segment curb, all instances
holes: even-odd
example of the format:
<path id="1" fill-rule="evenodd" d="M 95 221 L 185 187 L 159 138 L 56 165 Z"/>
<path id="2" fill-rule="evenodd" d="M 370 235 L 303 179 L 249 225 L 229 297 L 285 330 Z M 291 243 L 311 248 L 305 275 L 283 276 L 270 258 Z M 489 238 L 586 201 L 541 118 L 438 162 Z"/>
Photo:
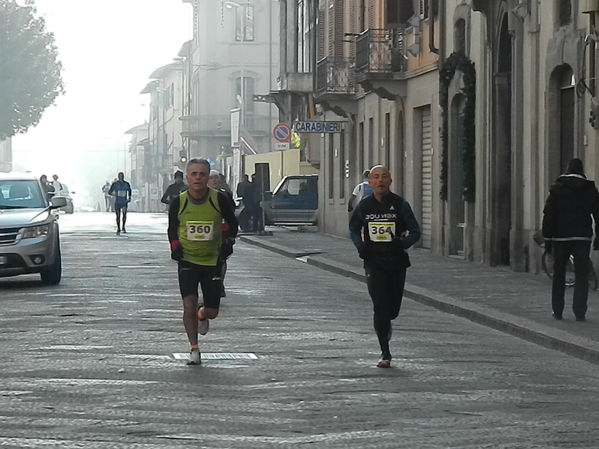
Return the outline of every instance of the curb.
<path id="1" fill-rule="evenodd" d="M 595 364 L 599 364 L 599 346 L 588 340 L 571 334 L 515 315 L 489 309 L 434 291 L 405 282 L 405 296 L 419 303 L 469 320 L 473 322 L 522 339 L 550 349 L 556 350 Z M 255 237 L 241 236 L 239 240 L 271 251 L 287 257 L 296 258 L 307 256 L 305 260 L 310 265 L 333 273 L 360 281 L 365 282 L 365 276 L 362 269 L 328 259 L 322 256 L 312 256 L 313 252 L 307 251 L 300 251 L 278 244 L 264 241 Z"/>

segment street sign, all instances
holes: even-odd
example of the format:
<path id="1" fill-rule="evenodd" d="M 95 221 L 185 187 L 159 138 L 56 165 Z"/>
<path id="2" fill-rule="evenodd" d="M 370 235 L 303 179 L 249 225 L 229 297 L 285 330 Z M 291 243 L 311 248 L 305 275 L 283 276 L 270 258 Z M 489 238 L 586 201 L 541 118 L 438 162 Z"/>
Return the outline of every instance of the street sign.
<path id="1" fill-rule="evenodd" d="M 277 151 L 284 151 L 289 150 L 290 147 L 289 142 L 273 142 L 273 149 Z"/>
<path id="2" fill-rule="evenodd" d="M 299 121 L 295 122 L 293 126 L 295 131 L 299 133 L 339 133 L 343 132 L 343 121 Z"/>
<path id="3" fill-rule="evenodd" d="M 283 123 L 278 123 L 273 129 L 273 136 L 276 141 L 282 143 L 288 143 L 290 139 L 291 135 L 291 130 L 289 126 Z"/>

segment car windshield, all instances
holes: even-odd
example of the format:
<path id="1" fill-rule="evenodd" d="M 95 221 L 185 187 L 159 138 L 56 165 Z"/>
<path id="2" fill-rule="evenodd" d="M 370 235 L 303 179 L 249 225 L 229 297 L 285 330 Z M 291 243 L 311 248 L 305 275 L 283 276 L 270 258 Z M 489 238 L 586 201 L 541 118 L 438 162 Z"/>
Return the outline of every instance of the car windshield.
<path id="1" fill-rule="evenodd" d="M 38 182 L 34 180 L 0 180 L 0 209 L 40 208 L 45 208 L 46 204 L 43 198 L 41 190 Z"/>

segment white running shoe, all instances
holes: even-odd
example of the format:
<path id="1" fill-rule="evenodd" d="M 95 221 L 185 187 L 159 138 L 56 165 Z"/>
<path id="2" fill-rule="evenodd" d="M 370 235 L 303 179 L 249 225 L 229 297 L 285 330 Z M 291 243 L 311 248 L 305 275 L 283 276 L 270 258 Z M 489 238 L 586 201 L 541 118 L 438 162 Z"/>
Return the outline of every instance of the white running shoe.
<path id="1" fill-rule="evenodd" d="M 198 319 L 198 333 L 201 335 L 205 335 L 208 333 L 209 327 L 209 320 L 207 319 L 202 320 Z"/>
<path id="2" fill-rule="evenodd" d="M 190 365 L 197 365 L 201 364 L 201 355 L 199 349 L 193 349 L 190 351 L 190 355 L 189 360 L 187 364 Z"/>

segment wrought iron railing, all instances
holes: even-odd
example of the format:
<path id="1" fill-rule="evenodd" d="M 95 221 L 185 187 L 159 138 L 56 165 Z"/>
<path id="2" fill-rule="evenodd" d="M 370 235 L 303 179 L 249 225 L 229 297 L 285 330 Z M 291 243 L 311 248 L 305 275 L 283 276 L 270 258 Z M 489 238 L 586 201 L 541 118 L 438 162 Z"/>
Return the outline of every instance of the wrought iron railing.
<path id="1" fill-rule="evenodd" d="M 356 71 L 366 73 L 388 73 L 405 71 L 407 58 L 406 54 L 404 28 L 395 28 L 393 29 L 369 29 L 363 32 L 357 37 L 356 44 Z"/>
<path id="2" fill-rule="evenodd" d="M 336 58 L 326 57 L 317 62 L 316 71 L 316 90 L 318 94 L 323 94 L 327 93 L 334 94 L 345 94 L 350 95 L 355 93 L 355 81 L 353 67 L 353 61 L 346 58 Z"/>

